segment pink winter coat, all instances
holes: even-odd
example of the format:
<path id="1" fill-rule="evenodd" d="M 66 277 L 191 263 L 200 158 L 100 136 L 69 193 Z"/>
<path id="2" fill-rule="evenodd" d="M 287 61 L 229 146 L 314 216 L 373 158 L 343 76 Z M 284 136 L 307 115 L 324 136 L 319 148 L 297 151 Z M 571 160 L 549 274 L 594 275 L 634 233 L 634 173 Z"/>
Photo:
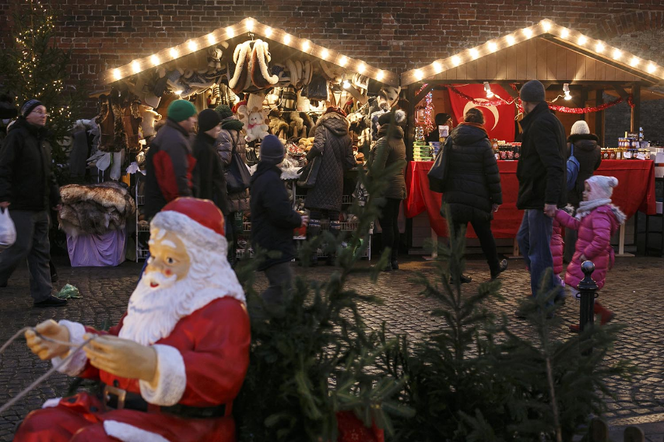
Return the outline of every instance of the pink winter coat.
<path id="1" fill-rule="evenodd" d="M 555 220 L 553 222 L 553 230 L 550 245 L 552 255 L 553 259 L 553 270 L 555 275 L 561 274 L 563 270 L 563 259 L 564 243 L 562 235 L 562 229 L 560 223 Z"/>
<path id="2" fill-rule="evenodd" d="M 591 275 L 600 290 L 604 286 L 607 271 L 614 265 L 614 251 L 610 243 L 611 236 L 617 231 L 620 225 L 624 220 L 624 214 L 618 209 L 608 204 L 596 208 L 589 214 L 579 220 L 571 216 L 561 209 L 557 211 L 555 219 L 566 228 L 578 230 L 578 237 L 575 252 L 572 259 L 567 268 L 565 279 L 565 283 L 571 287 L 578 288 L 579 283 L 584 277 L 581 267 L 580 258 L 582 254 L 595 265 L 595 270 Z"/>

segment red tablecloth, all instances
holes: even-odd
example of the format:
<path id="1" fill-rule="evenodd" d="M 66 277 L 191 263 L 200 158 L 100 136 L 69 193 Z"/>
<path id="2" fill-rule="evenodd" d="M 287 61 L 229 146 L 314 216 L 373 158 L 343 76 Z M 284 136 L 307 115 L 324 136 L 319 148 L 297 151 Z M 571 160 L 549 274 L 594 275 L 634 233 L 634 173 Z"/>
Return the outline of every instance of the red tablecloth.
<path id="1" fill-rule="evenodd" d="M 654 162 L 650 160 L 603 160 L 596 174 L 601 175 L 614 176 L 619 179 L 619 184 L 614 190 L 612 201 L 623 210 L 629 218 L 639 210 L 647 214 L 656 214 L 654 178 Z M 432 227 L 438 236 L 447 236 L 446 222 L 440 215 L 442 194 L 429 191 L 427 174 L 434 162 L 409 162 L 406 173 L 406 181 L 408 196 L 405 205 L 405 215 L 412 218 L 426 210 Z M 517 161 L 498 161 L 503 195 L 503 204 L 495 215 L 492 224 L 492 230 L 495 238 L 514 238 L 519 228 L 523 213 L 515 207 L 518 194 L 518 181 L 516 175 Z M 469 236 L 475 236 L 469 225 Z"/>

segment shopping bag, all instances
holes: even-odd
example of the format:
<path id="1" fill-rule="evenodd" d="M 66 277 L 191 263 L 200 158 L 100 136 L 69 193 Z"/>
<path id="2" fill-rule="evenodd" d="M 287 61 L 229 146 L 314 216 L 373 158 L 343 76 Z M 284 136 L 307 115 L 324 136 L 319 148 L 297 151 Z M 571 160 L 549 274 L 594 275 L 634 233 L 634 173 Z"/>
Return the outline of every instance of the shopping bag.
<path id="1" fill-rule="evenodd" d="M 4 250 L 10 247 L 15 243 L 16 239 L 16 231 L 14 223 L 9 214 L 9 210 L 6 208 L 0 208 L 0 251 Z"/>
<path id="2" fill-rule="evenodd" d="M 446 186 L 446 182 L 449 174 L 449 163 L 448 158 L 451 147 L 451 139 L 449 136 L 442 149 L 440 149 L 432 167 L 428 173 L 429 185 L 430 190 L 440 193 L 444 192 Z"/>
<path id="3" fill-rule="evenodd" d="M 297 182 L 297 186 L 307 189 L 315 187 L 317 176 L 319 172 L 322 161 L 322 154 L 317 156 L 316 156 L 305 166 L 299 170 L 300 176 Z"/>
<path id="4" fill-rule="evenodd" d="M 237 140 L 233 139 L 233 144 L 232 151 L 231 162 L 226 171 L 226 177 L 228 193 L 239 193 L 249 188 L 251 176 L 247 167 L 236 148 Z"/>
<path id="5" fill-rule="evenodd" d="M 580 164 L 578 160 L 574 155 L 574 146 L 575 145 L 571 144 L 571 152 L 570 156 L 567 160 L 566 164 L 567 168 L 567 190 L 570 191 L 575 189 L 578 176 L 578 173 L 580 168 Z"/>

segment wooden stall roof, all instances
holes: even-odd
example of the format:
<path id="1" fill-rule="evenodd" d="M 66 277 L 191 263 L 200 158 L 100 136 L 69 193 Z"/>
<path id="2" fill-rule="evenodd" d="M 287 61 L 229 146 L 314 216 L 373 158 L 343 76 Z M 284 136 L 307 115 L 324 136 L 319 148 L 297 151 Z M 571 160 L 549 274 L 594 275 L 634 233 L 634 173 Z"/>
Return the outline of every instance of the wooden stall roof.
<path id="1" fill-rule="evenodd" d="M 160 65 L 198 52 L 212 46 L 231 42 L 234 38 L 244 35 L 254 34 L 256 37 L 282 44 L 309 56 L 312 56 L 376 80 L 384 84 L 397 86 L 399 79 L 397 74 L 368 65 L 361 60 L 353 59 L 333 50 L 317 45 L 309 40 L 296 37 L 280 29 L 268 26 L 248 17 L 233 25 L 217 29 L 205 35 L 191 39 L 179 45 L 170 48 L 166 48 L 154 54 L 133 61 L 125 65 L 108 70 L 101 75 L 106 85 Z"/>
<path id="2" fill-rule="evenodd" d="M 401 77 L 402 87 L 421 81 L 525 81 L 532 80 L 583 83 L 623 83 L 640 82 L 651 86 L 662 82 L 664 78 L 664 68 L 649 60 L 644 60 L 618 48 L 612 47 L 599 40 L 592 39 L 578 32 L 557 25 L 549 20 L 544 20 L 537 24 L 497 39 L 491 40 L 479 46 L 465 50 L 451 57 L 434 61 L 429 65 L 403 73 Z"/>

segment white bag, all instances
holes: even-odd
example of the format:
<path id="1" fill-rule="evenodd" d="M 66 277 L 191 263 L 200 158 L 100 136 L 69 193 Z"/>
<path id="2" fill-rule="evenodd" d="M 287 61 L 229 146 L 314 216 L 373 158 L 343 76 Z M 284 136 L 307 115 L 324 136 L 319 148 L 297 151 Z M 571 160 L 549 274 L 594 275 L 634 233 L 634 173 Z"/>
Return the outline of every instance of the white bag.
<path id="1" fill-rule="evenodd" d="M 9 210 L 7 208 L 3 209 L 0 208 L 0 251 L 4 250 L 10 247 L 15 243 L 16 239 L 16 231 L 14 223 L 9 214 Z"/>

